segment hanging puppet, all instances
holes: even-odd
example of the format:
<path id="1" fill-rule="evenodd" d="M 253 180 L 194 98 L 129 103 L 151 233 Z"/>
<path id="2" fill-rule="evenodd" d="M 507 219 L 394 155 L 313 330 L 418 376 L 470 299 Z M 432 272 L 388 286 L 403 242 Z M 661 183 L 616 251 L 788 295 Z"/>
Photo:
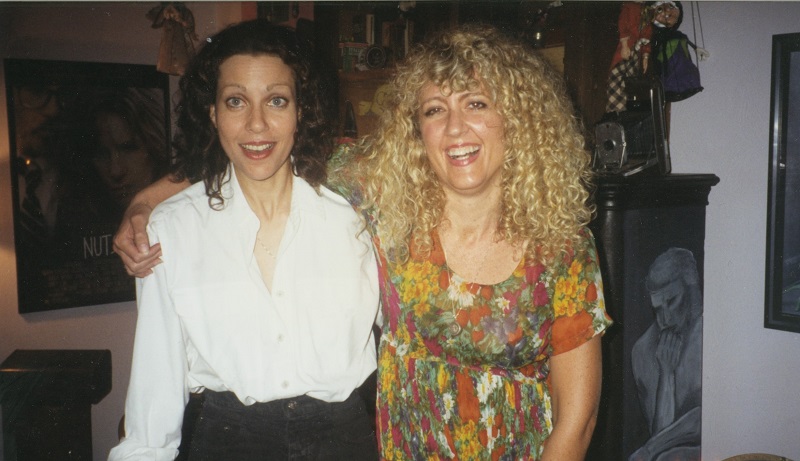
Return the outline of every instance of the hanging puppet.
<path id="1" fill-rule="evenodd" d="M 698 52 L 699 60 L 703 60 L 709 56 L 707 52 L 690 41 L 686 35 L 678 30 L 683 18 L 683 8 L 681 2 L 663 1 L 658 1 L 649 6 L 652 17 L 651 59 L 653 75 L 658 77 L 661 81 L 664 91 L 665 101 L 670 102 L 681 101 L 703 90 L 700 81 L 699 70 L 691 58 L 690 47 Z"/>
<path id="2" fill-rule="evenodd" d="M 152 28 L 163 28 L 163 33 L 160 45 L 157 67 L 158 71 L 174 75 L 182 75 L 189 61 L 194 55 L 194 41 L 198 39 L 194 29 L 195 25 L 193 15 L 189 9 L 179 2 L 163 2 L 151 9 L 146 15 L 147 19 L 152 20 Z"/>
<path id="3" fill-rule="evenodd" d="M 648 14 L 648 10 L 642 2 L 623 2 L 618 22 L 619 40 L 615 53 L 612 60 L 607 90 L 607 97 L 606 112 L 620 112 L 626 109 L 627 96 L 625 89 L 625 83 L 626 79 L 643 75 L 646 69 L 646 65 L 650 49 L 649 43 L 652 32 L 651 20 Z"/>

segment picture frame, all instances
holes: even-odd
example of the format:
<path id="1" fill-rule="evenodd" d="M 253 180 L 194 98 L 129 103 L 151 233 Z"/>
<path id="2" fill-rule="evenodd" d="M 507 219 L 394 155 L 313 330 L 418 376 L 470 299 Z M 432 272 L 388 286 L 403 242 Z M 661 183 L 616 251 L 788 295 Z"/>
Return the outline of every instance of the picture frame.
<path id="1" fill-rule="evenodd" d="M 4 59 L 4 67 L 8 112 L 11 175 L 19 313 L 27 313 L 130 301 L 135 300 L 135 281 L 126 272 L 120 259 L 113 251 L 112 238 L 121 220 L 122 214 L 135 193 L 166 173 L 170 163 L 170 110 L 169 77 L 150 65 L 13 59 Z"/>
<path id="2" fill-rule="evenodd" d="M 769 156 L 767 243 L 766 250 L 765 327 L 785 331 L 800 332 L 800 33 L 774 35 L 772 42 L 772 66 Z"/>

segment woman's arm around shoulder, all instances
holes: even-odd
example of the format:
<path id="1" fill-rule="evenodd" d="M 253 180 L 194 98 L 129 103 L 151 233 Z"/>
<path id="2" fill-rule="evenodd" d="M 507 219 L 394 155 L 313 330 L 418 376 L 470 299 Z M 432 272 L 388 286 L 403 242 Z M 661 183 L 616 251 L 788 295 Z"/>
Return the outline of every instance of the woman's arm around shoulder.
<path id="1" fill-rule="evenodd" d="M 176 181 L 174 177 L 169 175 L 160 179 L 135 195 L 126 211 L 119 228 L 114 237 L 114 250 L 120 257 L 124 264 L 129 275 L 143 277 L 153 273 L 152 268 L 160 262 L 161 252 L 159 244 L 151 246 L 148 239 L 146 228 L 149 217 L 156 205 L 191 185 L 188 181 Z"/>

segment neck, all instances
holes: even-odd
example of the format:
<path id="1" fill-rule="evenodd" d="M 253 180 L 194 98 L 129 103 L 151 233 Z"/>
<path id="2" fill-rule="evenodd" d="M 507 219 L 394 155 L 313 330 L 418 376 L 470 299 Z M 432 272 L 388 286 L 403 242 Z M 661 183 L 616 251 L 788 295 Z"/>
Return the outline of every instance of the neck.
<path id="1" fill-rule="evenodd" d="M 267 180 L 259 181 L 252 181 L 237 175 L 241 189 L 250 207 L 262 222 L 269 222 L 281 215 L 288 215 L 291 205 L 293 175 L 290 168 L 283 168 Z"/>
<path id="2" fill-rule="evenodd" d="M 501 213 L 501 191 L 497 189 L 485 194 L 467 197 L 448 194 L 441 226 L 442 230 L 452 233 L 460 239 L 477 240 L 489 236 L 494 236 Z"/>

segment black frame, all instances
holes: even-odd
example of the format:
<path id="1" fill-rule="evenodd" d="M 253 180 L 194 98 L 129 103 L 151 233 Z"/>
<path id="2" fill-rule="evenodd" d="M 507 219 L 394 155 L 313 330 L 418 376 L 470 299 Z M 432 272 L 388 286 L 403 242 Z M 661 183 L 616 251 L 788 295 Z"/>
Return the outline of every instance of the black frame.
<path id="1" fill-rule="evenodd" d="M 772 62 L 769 185 L 766 259 L 765 314 L 764 326 L 771 329 L 800 332 L 800 33 L 773 35 L 772 48 Z"/>
<path id="2" fill-rule="evenodd" d="M 163 151 L 159 151 L 159 166 L 168 161 L 170 149 L 170 108 L 169 77 L 149 65 L 17 59 L 4 59 L 9 128 L 11 176 L 17 270 L 18 305 L 20 314 L 135 300 L 135 284 L 111 247 L 111 238 L 120 221 L 125 204 L 115 197 L 113 186 L 103 183 L 101 171 L 90 162 L 99 155 L 100 135 L 89 121 L 90 106 L 100 106 L 97 101 L 119 93 L 145 95 L 146 104 L 141 98 L 129 103 L 129 107 L 149 106 L 159 118 L 137 116 L 141 119 L 159 120 L 149 125 L 158 127 L 157 141 L 149 145 L 160 145 L 163 136 Z M 41 226 L 41 220 L 31 220 L 24 185 L 36 181 L 28 172 L 57 170 L 53 195 L 58 197 L 58 205 L 49 226 Z M 45 113 L 55 113 L 46 117 L 44 123 L 29 121 Z M 149 166 L 154 162 L 151 147 L 146 157 Z M 42 131 L 34 126 L 48 126 Z M 51 165 L 44 169 L 38 164 Z M 162 111 L 164 124 L 161 132 Z"/>

